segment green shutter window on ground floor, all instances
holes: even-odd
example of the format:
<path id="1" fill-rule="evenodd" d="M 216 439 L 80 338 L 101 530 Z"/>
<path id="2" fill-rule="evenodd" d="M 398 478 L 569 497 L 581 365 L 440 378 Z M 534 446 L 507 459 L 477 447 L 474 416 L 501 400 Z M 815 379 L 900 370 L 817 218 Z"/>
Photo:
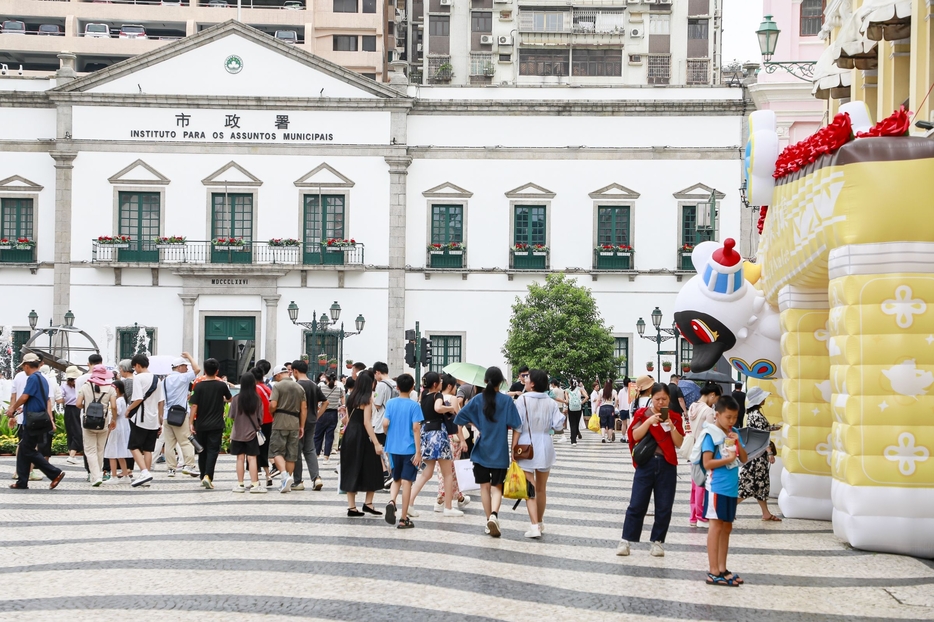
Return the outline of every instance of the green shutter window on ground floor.
<path id="1" fill-rule="evenodd" d="M 129 192 L 119 192 L 119 206 L 118 235 L 130 236 L 129 248 L 117 250 L 117 260 L 129 262 L 159 262 L 159 252 L 155 245 L 154 240 L 160 236 L 160 228 L 161 210 L 159 193 Z"/>
<path id="2" fill-rule="evenodd" d="M 462 205 L 432 205 L 431 212 L 431 234 L 430 245 L 438 244 L 445 246 L 454 243 L 463 243 L 463 217 L 464 209 Z M 451 251 L 448 247 L 439 251 L 430 251 L 430 266 L 434 268 L 463 268 L 463 251 Z"/>
<path id="3" fill-rule="evenodd" d="M 535 246 L 545 246 L 547 242 L 546 213 L 546 206 L 527 206 L 517 205 L 514 209 L 514 247 L 525 245 L 529 250 L 513 250 L 513 269 L 545 269 L 547 265 L 547 254 L 536 254 L 534 250 Z"/>
<path id="4" fill-rule="evenodd" d="M 145 347 L 140 338 L 141 327 L 137 327 L 117 328 L 118 356 L 118 360 L 130 359 L 135 355 L 147 351 L 152 354 L 156 351 L 155 344 L 155 329 L 147 327 L 145 329 L 146 336 L 149 340 Z"/>
<path id="5" fill-rule="evenodd" d="M 345 195 L 330 195 L 312 194 L 304 196 L 304 229 L 303 234 L 304 250 L 303 263 L 307 265 L 343 265 L 345 261 L 344 251 L 339 250 L 328 251 L 324 243 L 330 239 L 345 239 Z"/>
<path id="6" fill-rule="evenodd" d="M 341 359 L 340 343 L 337 333 L 314 333 L 305 331 L 305 353 L 308 357 L 308 376 L 317 382 L 319 373 L 333 373 L 339 377 L 341 372 L 340 367 L 343 363 Z M 336 367 L 331 367 L 336 360 Z M 321 357 L 322 353 L 326 356 Z"/>
<path id="7" fill-rule="evenodd" d="M 614 355 L 619 361 L 617 368 L 617 379 L 628 377 L 629 373 L 629 362 L 628 358 L 629 350 L 629 339 L 626 337 L 617 337 L 615 340 Z"/>
<path id="8" fill-rule="evenodd" d="M 11 335 L 12 361 L 13 368 L 16 369 L 21 365 L 23 355 L 21 351 L 22 347 L 27 343 L 30 337 L 30 331 L 23 330 L 19 331 L 14 330 Z"/>
<path id="9" fill-rule="evenodd" d="M 7 239 L 10 243 L 3 246 L 11 246 L 0 251 L 0 262 L 7 263 L 31 263 L 35 261 L 35 247 L 25 248 L 16 248 L 16 241 L 22 237 L 35 242 L 34 229 L 34 205 L 32 199 L 24 198 L 2 198 L 0 202 L 0 239 Z"/>
<path id="10" fill-rule="evenodd" d="M 242 240 L 244 245 L 226 247 L 212 244 L 211 263 L 252 264 L 253 198 L 253 194 L 214 193 L 212 197 L 212 240 L 233 238 Z"/>
<path id="11" fill-rule="evenodd" d="M 432 351 L 432 358 L 430 370 L 435 372 L 442 373 L 444 367 L 452 363 L 458 362 L 462 362 L 462 340 L 461 336 L 431 335 Z"/>

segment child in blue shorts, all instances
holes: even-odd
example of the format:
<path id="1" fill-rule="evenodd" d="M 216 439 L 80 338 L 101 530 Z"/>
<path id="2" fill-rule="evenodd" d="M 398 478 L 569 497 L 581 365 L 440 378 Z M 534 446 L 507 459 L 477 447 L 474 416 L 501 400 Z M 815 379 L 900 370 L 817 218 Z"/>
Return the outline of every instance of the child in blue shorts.
<path id="1" fill-rule="evenodd" d="M 705 489 L 704 515 L 709 521 L 707 545 L 709 568 L 706 584 L 737 587 L 744 582 L 741 578 L 727 569 L 726 563 L 732 524 L 735 519 L 739 486 L 739 466 L 747 461 L 747 454 L 734 426 L 738 417 L 738 404 L 732 396 L 722 396 L 715 405 L 716 417 L 715 424 L 705 423 L 705 433 L 702 443 L 702 464 L 707 473 Z"/>
<path id="2" fill-rule="evenodd" d="M 415 385 L 414 378 L 408 373 L 399 375 L 396 379 L 396 387 L 401 396 L 387 401 L 384 419 L 384 428 L 386 433 L 385 452 L 390 456 L 392 467 L 391 501 L 386 505 L 385 518 L 390 525 L 395 524 L 396 510 L 396 499 L 401 488 L 403 496 L 401 515 L 397 528 L 406 529 L 415 527 L 408 515 L 415 514 L 409 510 L 412 483 L 417 479 L 419 466 L 421 462 L 421 423 L 425 420 L 419 403 L 411 399 L 411 392 Z"/>

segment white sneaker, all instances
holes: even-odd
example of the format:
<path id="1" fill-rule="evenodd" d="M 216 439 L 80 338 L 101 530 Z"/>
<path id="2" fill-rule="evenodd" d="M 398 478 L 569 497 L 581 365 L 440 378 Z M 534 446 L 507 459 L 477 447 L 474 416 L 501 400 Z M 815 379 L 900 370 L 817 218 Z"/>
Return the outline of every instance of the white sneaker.
<path id="1" fill-rule="evenodd" d="M 291 491 L 292 476 L 283 473 L 279 489 L 280 493 L 287 493 Z"/>
<path id="2" fill-rule="evenodd" d="M 246 488 L 244 483 L 240 483 L 233 487 L 232 492 L 239 493 L 244 493 L 246 492 Z"/>
<path id="3" fill-rule="evenodd" d="M 542 534 L 539 526 L 536 524 L 530 526 L 530 529 L 523 535 L 527 538 L 541 538 Z"/>
<path id="4" fill-rule="evenodd" d="M 461 509 L 465 507 L 470 503 L 471 499 L 468 495 L 463 495 L 463 499 L 458 501 L 456 506 L 460 509 Z"/>
<path id="5" fill-rule="evenodd" d="M 436 502 L 434 506 L 434 511 L 440 513 L 444 511 L 444 506 L 443 502 L 440 503 Z"/>
<path id="6" fill-rule="evenodd" d="M 664 557 L 665 553 L 662 545 L 658 542 L 653 542 L 650 548 L 649 554 L 654 557 Z"/>
<path id="7" fill-rule="evenodd" d="M 463 516 L 464 512 L 456 508 L 449 509 L 445 508 L 443 511 L 443 516 L 452 517 L 456 517 Z"/>
<path id="8" fill-rule="evenodd" d="M 539 530 L 542 534 L 545 530 L 543 522 L 539 522 L 538 525 Z"/>
<path id="9" fill-rule="evenodd" d="M 492 514 L 488 519 L 486 526 L 486 532 L 493 537 L 497 538 L 501 536 L 501 532 L 497 516 Z"/>
<path id="10" fill-rule="evenodd" d="M 101 477 L 91 484 L 92 487 L 99 487 L 103 484 L 103 480 Z"/>
<path id="11" fill-rule="evenodd" d="M 167 477 L 174 478 L 176 474 L 176 469 L 168 469 L 167 473 Z"/>
<path id="12" fill-rule="evenodd" d="M 72 465 L 79 464 L 79 460 L 75 457 L 69 456 L 66 460 L 67 463 Z"/>
<path id="13" fill-rule="evenodd" d="M 419 512 L 415 510 L 410 506 L 410 507 L 407 511 L 407 517 L 417 517 L 419 516 Z"/>
<path id="14" fill-rule="evenodd" d="M 565 442 L 565 438 L 563 434 L 561 435 L 555 435 L 553 440 L 557 443 L 561 443 Z"/>
<path id="15" fill-rule="evenodd" d="M 616 552 L 616 556 L 630 556 L 630 542 L 623 540 L 621 540 L 617 547 Z"/>
<path id="16" fill-rule="evenodd" d="M 261 483 L 258 482 L 251 485 L 249 492 L 255 494 L 263 494 L 267 493 L 267 488 Z"/>

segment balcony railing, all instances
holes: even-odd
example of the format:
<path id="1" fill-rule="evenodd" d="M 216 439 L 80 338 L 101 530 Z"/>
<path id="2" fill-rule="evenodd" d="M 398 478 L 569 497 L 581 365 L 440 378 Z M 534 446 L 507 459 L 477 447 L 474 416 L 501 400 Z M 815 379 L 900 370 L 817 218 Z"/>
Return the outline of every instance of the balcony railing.
<path id="1" fill-rule="evenodd" d="M 681 247 L 678 251 L 678 261 L 676 270 L 681 271 L 688 271 L 693 272 L 694 270 L 692 259 L 693 248 L 686 249 Z"/>
<path id="2" fill-rule="evenodd" d="M 437 251 L 428 251 L 429 257 L 428 265 L 432 268 L 443 269 L 458 269 L 462 268 L 466 265 L 465 260 L 465 250 L 455 250 L 445 249 Z"/>
<path id="3" fill-rule="evenodd" d="M 0 246 L 0 263 L 36 263 L 35 246 L 27 247 L 18 247 L 14 244 Z"/>
<path id="4" fill-rule="evenodd" d="M 686 83 L 689 85 L 706 85 L 710 84 L 710 59 L 687 59 L 686 70 Z"/>
<path id="5" fill-rule="evenodd" d="M 157 245 L 151 242 L 132 241 L 127 244 L 102 244 L 93 239 L 92 244 L 92 263 L 106 264 L 115 263 L 181 264 L 194 265 L 219 264 L 280 265 L 364 265 L 364 244 L 358 243 L 349 246 L 329 247 L 322 243 L 309 243 L 296 246 L 272 246 L 265 242 L 246 241 L 240 246 L 215 245 L 210 241 L 188 241 L 182 244 Z"/>
<path id="6" fill-rule="evenodd" d="M 633 269 L 633 251 L 606 251 L 598 249 L 594 251 L 594 268 L 598 270 L 623 270 L 627 271 Z"/>
<path id="7" fill-rule="evenodd" d="M 519 270 L 543 270 L 547 268 L 548 251 L 526 251 L 512 250 L 512 268 Z"/>

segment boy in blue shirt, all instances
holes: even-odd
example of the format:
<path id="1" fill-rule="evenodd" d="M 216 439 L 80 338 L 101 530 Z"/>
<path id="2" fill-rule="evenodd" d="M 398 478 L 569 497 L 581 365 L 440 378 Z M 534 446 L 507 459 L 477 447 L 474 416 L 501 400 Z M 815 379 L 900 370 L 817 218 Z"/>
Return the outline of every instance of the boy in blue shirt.
<path id="1" fill-rule="evenodd" d="M 704 424 L 708 433 L 704 435 L 702 443 L 702 464 L 707 473 L 705 490 L 704 515 L 709 521 L 707 545 L 709 568 L 706 583 L 712 585 L 724 585 L 736 587 L 743 583 L 741 578 L 727 569 L 726 562 L 732 525 L 735 520 L 739 485 L 739 466 L 747 461 L 747 454 L 734 426 L 738 417 L 738 403 L 730 396 L 722 396 L 715 405 L 716 417 L 715 424 Z"/>
<path id="2" fill-rule="evenodd" d="M 415 384 L 414 378 L 408 374 L 401 374 L 396 379 L 396 387 L 400 396 L 387 400 L 383 422 L 386 435 L 384 450 L 391 457 L 392 469 L 391 501 L 386 506 L 385 519 L 390 525 L 395 524 L 396 506 L 396 499 L 401 488 L 403 496 L 401 515 L 397 528 L 406 529 L 415 527 L 409 517 L 413 512 L 409 510 L 412 483 L 418 477 L 418 468 L 421 463 L 421 423 L 424 419 L 419 403 L 410 398 Z"/>

